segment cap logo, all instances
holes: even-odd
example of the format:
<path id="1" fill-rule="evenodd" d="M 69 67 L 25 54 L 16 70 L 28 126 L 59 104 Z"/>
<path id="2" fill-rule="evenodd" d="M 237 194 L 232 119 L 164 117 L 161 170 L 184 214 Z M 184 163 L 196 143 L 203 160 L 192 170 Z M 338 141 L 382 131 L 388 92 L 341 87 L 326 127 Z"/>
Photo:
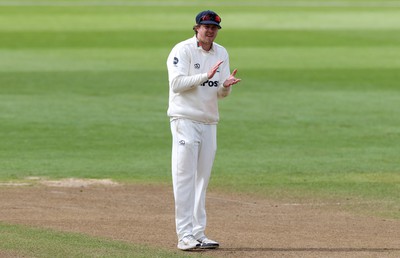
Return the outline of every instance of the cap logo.
<path id="1" fill-rule="evenodd" d="M 203 21 L 214 21 L 218 23 L 222 22 L 221 21 L 221 18 L 217 15 L 216 14 L 213 18 L 212 16 L 207 14 L 208 15 L 203 15 L 200 20 Z"/>

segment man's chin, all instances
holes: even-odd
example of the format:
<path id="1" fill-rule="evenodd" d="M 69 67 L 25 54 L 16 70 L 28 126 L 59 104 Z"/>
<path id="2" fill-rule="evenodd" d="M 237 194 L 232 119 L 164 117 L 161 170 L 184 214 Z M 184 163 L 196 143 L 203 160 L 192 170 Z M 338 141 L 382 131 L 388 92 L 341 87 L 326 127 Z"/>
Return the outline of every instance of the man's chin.
<path id="1" fill-rule="evenodd" d="M 209 44 L 213 43 L 214 39 L 215 38 L 207 38 L 205 41 L 205 43 Z"/>

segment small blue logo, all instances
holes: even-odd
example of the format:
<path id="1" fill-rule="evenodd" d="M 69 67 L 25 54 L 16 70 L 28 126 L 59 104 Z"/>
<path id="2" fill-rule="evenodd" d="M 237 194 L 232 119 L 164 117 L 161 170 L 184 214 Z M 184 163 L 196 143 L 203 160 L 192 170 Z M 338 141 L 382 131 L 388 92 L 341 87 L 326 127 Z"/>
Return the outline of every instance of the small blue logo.
<path id="1" fill-rule="evenodd" d="M 179 60 L 177 57 L 174 57 L 173 63 L 174 65 L 178 64 Z"/>

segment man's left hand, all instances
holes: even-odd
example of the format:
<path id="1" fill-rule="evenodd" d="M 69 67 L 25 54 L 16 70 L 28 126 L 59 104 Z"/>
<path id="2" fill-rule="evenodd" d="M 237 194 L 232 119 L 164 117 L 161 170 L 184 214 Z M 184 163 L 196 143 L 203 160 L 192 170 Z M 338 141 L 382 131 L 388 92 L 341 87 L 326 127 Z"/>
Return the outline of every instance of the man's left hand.
<path id="1" fill-rule="evenodd" d="M 223 84 L 224 87 L 227 88 L 235 84 L 236 84 L 241 81 L 241 79 L 235 78 L 236 72 L 237 74 L 237 69 L 235 69 L 229 77 Z"/>

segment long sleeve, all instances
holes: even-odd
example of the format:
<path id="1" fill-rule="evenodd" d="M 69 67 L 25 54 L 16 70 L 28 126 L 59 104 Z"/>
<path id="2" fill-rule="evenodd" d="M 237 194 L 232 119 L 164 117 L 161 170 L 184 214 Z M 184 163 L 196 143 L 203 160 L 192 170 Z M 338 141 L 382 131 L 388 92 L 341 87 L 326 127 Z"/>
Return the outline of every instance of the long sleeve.
<path id="1" fill-rule="evenodd" d="M 181 93 L 185 91 L 189 90 L 195 87 L 208 80 L 207 73 L 195 74 L 190 74 L 191 54 L 187 47 L 175 47 L 171 53 L 169 57 L 167 62 L 169 74 L 169 79 L 171 90 L 175 93 Z"/>
<path id="2" fill-rule="evenodd" d="M 193 88 L 208 80 L 207 73 L 201 73 L 203 74 L 198 74 L 190 76 L 187 76 L 181 75 L 173 78 L 170 84 L 171 84 L 171 88 L 174 93 L 180 93 Z"/>
<path id="3" fill-rule="evenodd" d="M 228 96 L 231 92 L 231 88 L 233 87 L 227 87 L 227 88 L 222 85 L 220 85 L 218 89 L 218 98 L 224 98 Z"/>

